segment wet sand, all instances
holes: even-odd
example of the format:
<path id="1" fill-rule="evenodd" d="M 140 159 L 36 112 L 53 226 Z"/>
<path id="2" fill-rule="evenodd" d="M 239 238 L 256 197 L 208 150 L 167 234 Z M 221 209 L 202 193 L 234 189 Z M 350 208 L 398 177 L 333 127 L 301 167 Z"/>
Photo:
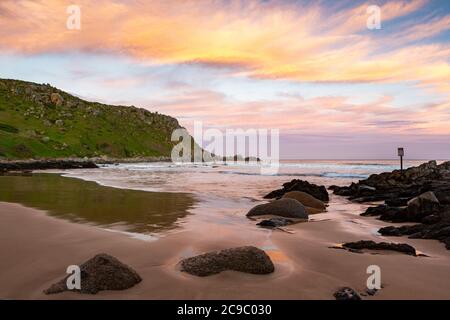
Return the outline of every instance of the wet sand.
<path id="1" fill-rule="evenodd" d="M 247 225 L 226 227 L 220 226 L 205 228 L 186 228 L 174 233 L 170 233 L 155 241 L 146 241 L 132 238 L 127 234 L 108 231 L 94 226 L 76 223 L 49 216 L 44 211 L 28 208 L 18 204 L 0 202 L 0 298 L 13 299 L 333 299 L 333 294 L 340 286 L 349 286 L 359 291 L 364 291 L 367 277 L 366 268 L 373 264 L 381 267 L 383 289 L 374 296 L 363 299 L 450 299 L 450 278 L 448 274 L 450 263 L 450 254 L 439 241 L 381 237 L 372 233 L 377 227 L 388 225 L 372 218 L 365 218 L 341 212 L 342 208 L 336 207 L 325 214 L 315 215 L 311 219 L 323 221 L 301 223 L 289 227 L 294 233 L 267 230 L 263 232 L 249 230 Z M 72 292 L 46 296 L 42 291 L 64 276 L 66 267 L 73 264 L 80 264 L 95 255 L 102 252 L 110 254 L 132 267 L 141 275 L 143 281 L 134 287 L 124 291 L 103 291 L 95 295 L 83 295 Z M 202 279 L 178 271 L 177 264 L 180 259 L 199 253 L 243 245 L 254 245 L 266 250 L 274 261 L 276 271 L 269 275 L 252 275 L 229 271 Z M 338 242 L 363 240 L 407 242 L 431 257 L 415 257 L 399 254 L 359 254 L 328 248 Z"/>

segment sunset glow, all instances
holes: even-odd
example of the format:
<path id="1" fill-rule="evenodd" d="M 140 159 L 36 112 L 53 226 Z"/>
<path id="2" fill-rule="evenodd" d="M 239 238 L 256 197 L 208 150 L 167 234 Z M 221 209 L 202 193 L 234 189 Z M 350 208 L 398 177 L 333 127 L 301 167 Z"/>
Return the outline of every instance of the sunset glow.
<path id="1" fill-rule="evenodd" d="M 211 127 L 280 128 L 282 156 L 288 158 L 334 158 L 359 157 L 350 150 L 356 147 L 363 148 L 364 156 L 371 158 L 391 157 L 387 146 L 401 144 L 409 146 L 413 157 L 424 158 L 431 153 L 436 157 L 450 157 L 450 7 L 447 1 L 430 0 L 366 1 L 149 1 L 76 0 L 81 9 L 82 30 L 66 30 L 67 8 L 72 2 L 60 0 L 2 0 L 0 4 L 0 76 L 39 82 L 48 82 L 79 96 L 104 102 L 135 105 L 177 117 L 189 130 L 196 119 Z M 367 6 L 380 5 L 382 29 L 367 29 Z"/>

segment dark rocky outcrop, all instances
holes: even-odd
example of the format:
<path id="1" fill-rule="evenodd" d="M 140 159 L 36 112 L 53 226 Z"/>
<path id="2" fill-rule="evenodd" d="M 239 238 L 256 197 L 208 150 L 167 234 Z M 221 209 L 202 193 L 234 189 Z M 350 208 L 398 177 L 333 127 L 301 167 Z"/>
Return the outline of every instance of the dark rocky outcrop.
<path id="1" fill-rule="evenodd" d="M 56 159 L 52 160 L 32 160 L 10 161 L 0 161 L 0 171 L 19 171 L 34 170 L 57 169 L 67 169 L 98 168 L 98 166 L 93 162 L 89 160 L 77 159 Z"/>
<path id="2" fill-rule="evenodd" d="M 269 228 L 276 228 L 285 226 L 296 223 L 293 220 L 279 217 L 275 217 L 267 220 L 263 220 L 256 224 L 259 226 Z"/>
<path id="3" fill-rule="evenodd" d="M 433 191 L 441 204 L 447 204 L 450 200 L 449 194 L 450 190 L 450 161 L 437 165 L 436 161 L 430 161 L 419 166 L 410 168 L 404 171 L 396 170 L 392 172 L 371 175 L 370 177 L 357 183 L 353 183 L 349 186 L 343 187 L 333 186 L 332 189 L 335 194 L 349 197 L 352 200 L 360 202 L 383 201 L 392 206 L 406 205 L 408 201 L 428 191 Z"/>
<path id="4" fill-rule="evenodd" d="M 390 226 L 379 229 L 379 233 L 385 236 L 409 236 L 409 238 L 420 239 L 433 239 L 438 240 L 442 242 L 446 245 L 446 248 L 450 250 L 450 220 L 446 220 L 433 224 L 429 225 L 423 224 L 419 224 L 408 226 L 404 226 L 398 227 Z"/>
<path id="5" fill-rule="evenodd" d="M 373 207 L 369 207 L 365 212 L 360 215 L 363 216 L 379 216 L 379 219 L 385 221 L 393 221 L 400 222 L 405 220 L 404 216 L 406 216 L 406 208 L 391 207 L 387 205 L 378 205 L 380 206 Z"/>
<path id="6" fill-rule="evenodd" d="M 283 198 L 283 199 L 273 201 L 265 204 L 261 204 L 254 207 L 247 213 L 247 217 L 250 217 L 266 215 L 272 215 L 289 218 L 308 219 L 308 214 L 305 207 L 301 203 L 296 200 L 292 199 Z"/>
<path id="7" fill-rule="evenodd" d="M 81 276 L 81 290 L 73 290 L 86 294 L 95 294 L 103 290 L 124 290 L 132 287 L 143 280 L 135 271 L 112 256 L 105 254 L 99 254 L 97 255 L 80 266 Z M 43 292 L 47 294 L 52 294 L 69 291 L 66 284 L 67 279 L 69 276 L 56 283 Z"/>
<path id="8" fill-rule="evenodd" d="M 401 243 L 389 243 L 383 242 L 377 243 L 373 241 L 367 240 L 369 241 L 361 240 L 361 241 L 345 243 L 342 246 L 343 248 L 358 252 L 364 250 L 384 250 L 395 251 L 403 253 L 410 255 L 416 256 L 416 252 L 415 248 L 407 244 Z"/>
<path id="9" fill-rule="evenodd" d="M 406 207 L 392 207 L 388 205 L 381 205 L 374 207 L 370 207 L 360 216 L 379 216 L 379 219 L 384 221 L 399 222 L 423 222 L 421 223 L 431 224 L 439 222 L 444 216 L 447 209 L 446 207 L 441 205 L 433 192 L 429 191 L 414 198 L 409 201 L 408 202 Z"/>
<path id="10" fill-rule="evenodd" d="M 274 272 L 274 266 L 270 258 L 263 250 L 250 246 L 245 246 L 208 253 L 185 259 L 181 261 L 181 271 L 194 275 L 202 277 L 219 273 L 228 270 L 236 271 L 254 274 L 268 274 Z"/>
<path id="11" fill-rule="evenodd" d="M 283 184 L 283 188 L 271 192 L 263 197 L 266 199 L 271 199 L 276 198 L 278 199 L 288 192 L 293 191 L 299 191 L 307 193 L 315 198 L 325 202 L 329 202 L 329 196 L 325 186 L 320 186 L 312 184 L 307 181 L 295 179 L 291 181 Z"/>
<path id="12" fill-rule="evenodd" d="M 334 294 L 335 299 L 338 300 L 344 301 L 345 300 L 361 300 L 361 298 L 356 291 L 351 288 L 347 287 L 342 287 L 344 288 L 341 288 L 337 291 Z"/>
<path id="13" fill-rule="evenodd" d="M 430 161 L 419 166 L 410 168 L 404 171 L 396 170 L 392 172 L 371 175 L 368 179 L 363 180 L 345 187 L 333 186 L 329 188 L 336 194 L 347 197 L 351 200 L 359 202 L 386 201 L 384 205 L 368 208 L 361 216 L 379 216 L 380 220 L 395 222 L 417 222 L 422 224 L 410 226 L 395 227 L 391 226 L 380 229 L 380 233 L 384 235 L 396 236 L 407 235 L 413 238 L 436 239 L 446 244 L 447 249 L 450 249 L 450 239 L 447 235 L 446 223 L 450 220 L 450 161 L 445 162 L 438 165 L 436 161 Z"/>

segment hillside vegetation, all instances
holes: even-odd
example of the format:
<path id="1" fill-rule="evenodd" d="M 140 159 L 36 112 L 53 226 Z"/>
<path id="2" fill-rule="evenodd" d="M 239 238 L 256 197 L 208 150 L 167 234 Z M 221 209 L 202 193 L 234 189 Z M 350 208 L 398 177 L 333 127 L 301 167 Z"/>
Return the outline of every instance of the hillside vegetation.
<path id="1" fill-rule="evenodd" d="M 171 142 L 171 135 L 173 130 L 181 127 L 175 118 L 134 107 L 114 106 L 86 101 L 62 91 L 47 84 L 42 85 L 23 81 L 0 79 L 0 159 L 10 159 L 86 157 L 132 158 L 145 157 L 169 157 L 173 146 L 176 142 Z"/>

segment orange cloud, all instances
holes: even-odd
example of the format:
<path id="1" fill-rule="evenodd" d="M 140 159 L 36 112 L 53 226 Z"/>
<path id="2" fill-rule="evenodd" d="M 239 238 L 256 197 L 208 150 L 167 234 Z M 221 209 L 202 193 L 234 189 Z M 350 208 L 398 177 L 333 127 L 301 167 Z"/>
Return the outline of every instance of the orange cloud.
<path id="1" fill-rule="evenodd" d="M 89 51 L 103 51 L 124 54 L 138 59 L 161 63 L 198 63 L 233 66 L 250 77 L 291 79 L 301 81 L 340 82 L 383 82 L 416 81 L 422 86 L 439 90 L 445 93 L 450 82 L 449 44 L 414 45 L 382 53 L 383 49 L 399 38 L 408 41 L 427 38 L 449 29 L 449 17 L 435 19 L 428 24 L 416 25 L 413 30 L 392 30 L 389 37 L 379 39 L 385 30 L 366 31 L 367 9 L 370 3 L 334 12 L 317 4 L 300 8 L 291 4 L 281 4 L 277 2 L 262 3 L 255 1 L 168 1 L 162 0 L 121 2 L 110 0 L 78 0 L 82 13 L 82 31 L 72 31 L 65 28 L 67 19 L 66 8 L 72 2 L 61 0 L 3 0 L 0 4 L 0 48 L 28 54 L 84 50 Z M 413 13 L 427 4 L 425 0 L 399 0 L 386 3 L 381 9 L 383 23 Z"/>

